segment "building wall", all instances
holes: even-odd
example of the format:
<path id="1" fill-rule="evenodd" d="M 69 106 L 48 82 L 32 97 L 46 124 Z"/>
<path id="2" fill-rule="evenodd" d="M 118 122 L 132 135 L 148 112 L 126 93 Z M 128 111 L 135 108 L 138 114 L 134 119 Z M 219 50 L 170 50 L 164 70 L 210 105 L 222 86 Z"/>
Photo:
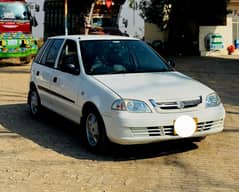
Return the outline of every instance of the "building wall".
<path id="1" fill-rule="evenodd" d="M 142 17 L 140 15 L 140 9 L 134 10 L 129 7 L 129 0 L 127 0 L 123 5 L 121 8 L 119 15 L 119 28 L 122 32 L 126 32 L 128 35 L 139 38 L 143 38 L 144 36 L 144 21 Z M 127 20 L 128 22 L 128 27 L 124 26 L 123 21 L 123 20 Z M 136 0 L 136 1 L 139 5 L 140 0 Z"/>
<path id="2" fill-rule="evenodd" d="M 161 32 L 157 26 L 157 25 L 151 23 L 147 23 L 146 21 L 144 29 L 144 36 L 145 34 L 144 39 L 145 41 L 151 43 L 155 40 L 167 41 L 168 39 L 168 33 L 166 32 Z"/>
<path id="3" fill-rule="evenodd" d="M 211 53 L 206 50 L 205 40 L 206 36 L 210 33 L 217 33 L 222 35 L 223 37 L 224 45 L 224 49 L 217 53 L 218 54 L 224 55 L 227 54 L 227 48 L 228 46 L 233 44 L 232 31 L 232 17 L 230 14 L 227 18 L 227 25 L 223 26 L 200 26 L 199 29 L 199 50 L 202 56 L 203 55 L 208 55 L 213 54 L 215 53 Z M 160 32 L 159 28 L 154 24 L 149 23 L 145 23 L 145 41 L 151 43 L 155 40 L 158 40 L 167 41 L 168 37 L 168 33 L 166 32 Z"/>
<path id="4" fill-rule="evenodd" d="M 200 26 L 199 31 L 199 50 L 202 56 L 203 55 L 210 55 L 211 53 L 206 51 L 205 47 L 205 43 L 204 39 L 207 34 L 210 33 L 218 33 L 222 35 L 224 40 L 224 49 L 219 52 L 218 54 L 225 55 L 223 54 L 228 54 L 227 49 L 227 47 L 233 44 L 235 39 L 233 39 L 233 22 L 232 24 L 233 17 L 238 16 L 239 16 L 239 0 L 230 0 L 230 1 L 227 7 L 228 11 L 229 10 L 233 12 L 227 16 L 227 24 L 224 26 Z"/>
<path id="5" fill-rule="evenodd" d="M 239 0 L 230 0 L 229 4 L 227 9 L 232 11 L 232 13 L 227 16 L 227 21 L 225 26 L 200 26 L 199 29 L 199 38 L 198 36 L 199 44 L 199 50 L 201 54 L 201 55 L 222 54 L 220 55 L 228 54 L 227 49 L 228 46 L 233 44 L 233 43 L 235 39 L 233 39 L 233 29 L 232 18 L 236 16 L 238 16 L 239 18 Z M 217 52 L 218 53 L 212 52 L 214 53 L 206 51 L 205 41 L 205 37 L 210 33 L 218 33 L 222 35 L 223 36 L 224 44 L 224 49 Z M 148 23 L 145 23 L 145 41 L 150 43 L 155 40 L 158 40 L 167 41 L 168 37 L 166 32 L 160 32 L 160 31 L 156 25 Z"/>
<path id="6" fill-rule="evenodd" d="M 239 0 L 230 0 L 229 4 L 228 5 L 228 9 L 234 10 L 232 9 L 237 8 L 239 7 Z"/>
<path id="7" fill-rule="evenodd" d="M 223 36 L 224 45 L 224 49 L 223 50 L 222 49 L 220 54 L 227 54 L 227 47 L 232 44 L 233 44 L 232 33 L 232 16 L 228 16 L 227 19 L 227 25 L 223 26 L 200 26 L 199 29 L 199 50 L 201 54 L 202 55 L 206 55 L 211 53 L 207 52 L 205 45 L 205 40 L 206 36 L 210 33 L 217 33 Z"/>
<path id="8" fill-rule="evenodd" d="M 34 3 L 39 5 L 40 7 L 40 8 L 39 12 L 32 12 L 32 15 L 35 16 L 38 24 L 38 26 L 34 27 L 32 27 L 32 33 L 35 38 L 39 39 L 43 39 L 44 35 L 44 9 L 43 11 L 44 0 L 27 0 L 27 3 L 31 3 L 35 4 Z"/>
<path id="9" fill-rule="evenodd" d="M 129 8 L 128 4 L 128 0 L 124 3 L 124 8 L 126 9 L 122 9 L 122 13 L 120 22 L 120 26 L 122 30 L 122 32 L 126 31 L 132 36 L 136 36 L 137 34 L 140 38 L 144 36 L 144 21 L 139 15 L 139 10 L 136 10 L 136 11 L 133 16 L 133 10 Z M 36 13 L 33 13 L 37 19 L 38 25 L 37 27 L 33 27 L 32 30 L 33 35 L 35 38 L 42 39 L 44 38 L 44 13 L 45 15 L 44 8 L 44 4 L 45 0 L 25 0 L 29 3 L 35 3 L 40 5 L 40 11 Z M 128 28 L 124 28 L 122 24 L 122 19 L 123 17 L 127 18 L 129 22 L 128 24 Z M 133 18 L 135 15 L 135 22 L 133 22 Z M 125 0 L 120 0 L 118 1 L 122 2 Z M 63 1 L 65 0 L 61 0 Z M 140 0 L 136 0 L 138 1 Z"/>
<path id="10" fill-rule="evenodd" d="M 204 39 L 208 32 L 209 33 L 218 33 L 222 35 L 224 39 L 224 49 L 218 54 L 228 54 L 227 49 L 227 47 L 233 44 L 235 39 L 233 39 L 233 18 L 239 16 L 239 0 L 231 0 L 229 1 L 227 9 L 231 11 L 231 15 L 230 13 L 227 17 L 227 22 L 226 26 L 201 26 L 199 30 L 200 30 L 199 37 L 199 48 L 201 55 L 207 55 L 211 53 L 207 52 L 206 51 L 205 46 Z"/>

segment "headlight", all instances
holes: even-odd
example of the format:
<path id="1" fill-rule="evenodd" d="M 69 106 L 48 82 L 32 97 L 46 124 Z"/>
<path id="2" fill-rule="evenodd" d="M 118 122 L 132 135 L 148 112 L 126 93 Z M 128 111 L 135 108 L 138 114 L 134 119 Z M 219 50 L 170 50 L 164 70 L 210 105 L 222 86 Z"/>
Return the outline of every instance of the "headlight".
<path id="1" fill-rule="evenodd" d="M 151 113 L 151 111 L 147 104 L 145 102 L 137 100 L 132 100 L 128 99 L 122 100 L 124 99 L 120 99 L 115 101 L 114 102 L 112 105 L 112 110 L 125 111 L 133 112 L 138 113 Z"/>
<path id="2" fill-rule="evenodd" d="M 209 94 L 206 98 L 206 107 L 215 107 L 219 105 L 220 105 L 221 101 L 219 96 L 215 93 L 213 93 Z"/>

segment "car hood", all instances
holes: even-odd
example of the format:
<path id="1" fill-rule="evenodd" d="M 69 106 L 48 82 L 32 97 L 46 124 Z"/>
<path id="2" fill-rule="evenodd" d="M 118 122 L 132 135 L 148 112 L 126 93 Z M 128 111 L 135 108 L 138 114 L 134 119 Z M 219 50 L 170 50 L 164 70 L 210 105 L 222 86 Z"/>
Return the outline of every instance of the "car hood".
<path id="1" fill-rule="evenodd" d="M 193 79 L 178 72 L 159 72 L 155 73 L 146 73 L 126 74 L 100 75 L 94 76 L 98 81 L 106 86 L 120 96 L 120 97 L 130 99 L 141 99 L 139 100 L 148 99 L 158 99 L 167 100 L 176 99 L 191 98 L 205 95 L 211 93 L 212 91 L 211 89 L 199 82 Z"/>

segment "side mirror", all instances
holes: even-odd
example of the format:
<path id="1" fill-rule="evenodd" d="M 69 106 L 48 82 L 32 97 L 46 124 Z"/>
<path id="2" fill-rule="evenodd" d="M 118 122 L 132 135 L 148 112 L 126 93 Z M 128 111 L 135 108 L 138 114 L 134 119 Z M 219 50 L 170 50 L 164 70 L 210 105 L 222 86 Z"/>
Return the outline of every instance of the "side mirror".
<path id="1" fill-rule="evenodd" d="M 172 59 L 168 59 L 167 64 L 173 68 L 175 68 L 176 64 L 174 59 L 170 58 Z"/>
<path id="2" fill-rule="evenodd" d="M 81 72 L 80 71 L 78 67 L 76 67 L 74 60 L 75 60 L 73 55 L 67 55 L 69 56 L 65 56 L 63 59 L 62 65 L 61 68 L 62 71 L 65 72 L 72 74 L 77 75 Z"/>
<path id="3" fill-rule="evenodd" d="M 71 74 L 78 75 L 80 72 L 80 70 L 76 68 L 74 64 L 63 64 L 62 68 L 61 68 L 63 72 L 66 72 Z"/>

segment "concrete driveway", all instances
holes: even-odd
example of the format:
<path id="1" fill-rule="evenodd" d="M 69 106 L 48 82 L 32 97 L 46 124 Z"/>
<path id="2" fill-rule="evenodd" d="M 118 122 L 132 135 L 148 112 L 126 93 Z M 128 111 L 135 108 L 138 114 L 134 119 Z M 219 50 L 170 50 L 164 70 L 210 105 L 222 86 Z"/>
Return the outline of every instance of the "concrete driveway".
<path id="1" fill-rule="evenodd" d="M 210 86 L 218 92 L 225 106 L 227 113 L 224 132 L 210 136 L 200 143 L 182 142 L 167 142 L 155 144 L 125 147 L 115 145 L 113 149 L 108 155 L 97 155 L 89 153 L 82 145 L 77 131 L 78 127 L 65 119 L 49 112 L 39 121 L 31 118 L 26 103 L 26 99 L 28 88 L 30 65 L 22 66 L 4 63 L 0 63 L 0 191 L 9 192 L 69 192 L 90 191 L 95 192 L 100 191 L 109 192 L 113 191 L 148 192 L 183 192 L 187 191 L 204 192 L 239 192 L 239 187 L 239 62 L 239 58 L 233 56 L 224 58 L 200 57 L 176 57 L 176 69 Z"/>

